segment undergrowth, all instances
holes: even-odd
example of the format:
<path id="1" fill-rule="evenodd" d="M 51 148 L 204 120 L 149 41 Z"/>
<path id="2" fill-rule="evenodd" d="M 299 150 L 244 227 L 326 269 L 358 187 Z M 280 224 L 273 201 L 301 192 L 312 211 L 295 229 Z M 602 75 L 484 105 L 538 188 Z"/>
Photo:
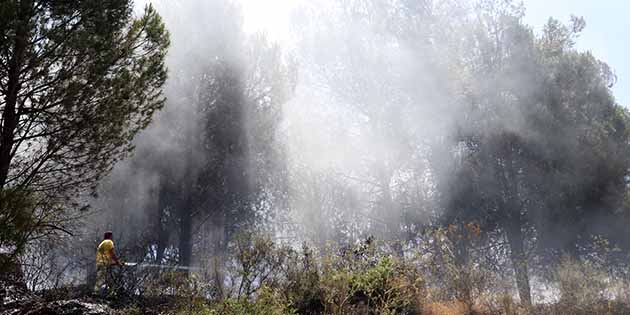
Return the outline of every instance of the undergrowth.
<path id="1" fill-rule="evenodd" d="M 352 246 L 329 245 L 318 250 L 305 246 L 298 250 L 288 246 L 274 243 L 270 239 L 247 236 L 239 239 L 233 249 L 233 258 L 223 262 L 222 277 L 217 277 L 215 272 L 212 277 L 195 274 L 165 273 L 142 286 L 146 295 L 170 295 L 169 303 L 159 308 L 132 303 L 120 311 L 123 315 L 154 313 L 152 314 L 239 315 L 329 314 L 336 315 L 383 314 L 387 315 L 402 314 L 450 315 L 463 314 L 511 315 L 524 314 L 630 314 L 625 297 L 629 293 L 622 280 L 612 279 L 603 267 L 590 262 L 564 258 L 553 268 L 552 279 L 558 290 L 558 301 L 537 304 L 530 308 L 520 305 L 509 282 L 481 264 L 471 262 L 459 263 L 445 251 L 402 256 L 393 252 L 370 238 L 363 242 Z M 438 248 L 447 248 L 450 244 L 440 244 Z"/>

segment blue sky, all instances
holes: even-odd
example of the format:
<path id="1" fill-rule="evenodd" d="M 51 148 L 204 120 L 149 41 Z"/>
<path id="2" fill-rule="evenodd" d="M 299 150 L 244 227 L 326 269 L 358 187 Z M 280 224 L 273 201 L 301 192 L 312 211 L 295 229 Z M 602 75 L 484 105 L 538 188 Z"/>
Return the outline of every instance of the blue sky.
<path id="1" fill-rule="evenodd" d="M 618 82 L 613 89 L 617 102 L 630 108 L 630 59 L 630 16 L 630 1 L 624 0 L 523 0 L 526 10 L 525 22 L 534 27 L 535 31 L 540 31 L 542 27 L 550 16 L 565 22 L 569 21 L 570 15 L 583 16 L 586 20 L 587 26 L 577 42 L 577 48 L 581 50 L 589 50 L 598 58 L 608 63 L 615 71 L 618 77 Z"/>

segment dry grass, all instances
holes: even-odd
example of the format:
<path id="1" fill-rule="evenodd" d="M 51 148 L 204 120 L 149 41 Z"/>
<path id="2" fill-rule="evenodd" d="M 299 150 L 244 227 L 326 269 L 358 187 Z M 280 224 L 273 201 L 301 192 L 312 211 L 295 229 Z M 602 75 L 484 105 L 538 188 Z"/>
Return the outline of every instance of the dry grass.
<path id="1" fill-rule="evenodd" d="M 427 305 L 423 309 L 423 314 L 430 315 L 461 315 L 468 314 L 470 311 L 468 307 L 465 303 L 458 301 L 452 301 L 448 302 L 434 302 Z"/>

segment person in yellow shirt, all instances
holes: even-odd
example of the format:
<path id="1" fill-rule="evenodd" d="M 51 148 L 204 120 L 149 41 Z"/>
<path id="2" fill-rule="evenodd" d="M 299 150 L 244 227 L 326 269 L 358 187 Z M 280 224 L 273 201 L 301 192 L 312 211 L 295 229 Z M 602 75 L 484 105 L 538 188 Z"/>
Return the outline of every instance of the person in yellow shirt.
<path id="1" fill-rule="evenodd" d="M 111 267 L 116 265 L 120 266 L 121 264 L 114 251 L 114 244 L 112 238 L 114 234 L 110 231 L 104 232 L 104 240 L 98 245 L 96 256 L 96 283 L 94 289 L 95 292 L 105 294 L 111 287 L 111 281 L 112 277 L 111 272 Z"/>

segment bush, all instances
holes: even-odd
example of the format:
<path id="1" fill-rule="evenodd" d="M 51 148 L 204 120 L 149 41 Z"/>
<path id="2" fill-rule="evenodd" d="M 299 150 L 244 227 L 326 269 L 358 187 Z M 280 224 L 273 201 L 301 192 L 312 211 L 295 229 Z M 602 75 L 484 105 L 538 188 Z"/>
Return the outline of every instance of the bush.
<path id="1" fill-rule="evenodd" d="M 460 226 L 450 225 L 445 228 L 440 228 L 429 232 L 427 237 L 431 246 L 428 257 L 422 260 L 422 264 L 428 267 L 427 273 L 431 279 L 430 293 L 431 299 L 439 301 L 458 301 L 457 307 L 464 305 L 468 311 L 472 311 L 474 306 L 493 304 L 499 303 L 494 297 L 497 293 L 503 293 L 505 286 L 498 275 L 490 271 L 484 263 L 483 257 L 474 257 L 474 250 L 480 240 L 480 233 L 479 228 L 474 222 Z"/>
<path id="2" fill-rule="evenodd" d="M 0 191 L 0 248 L 4 253 L 0 258 L 0 270 L 4 270 L 9 266 L 14 264 L 19 256 L 26 249 L 26 245 L 30 240 L 31 235 L 35 233 L 37 229 L 43 228 L 35 216 L 35 204 L 33 200 L 33 196 L 30 192 L 18 189 L 6 188 Z"/>
<path id="3" fill-rule="evenodd" d="M 297 314 L 290 301 L 288 301 L 279 293 L 268 287 L 265 286 L 261 288 L 257 298 L 252 301 L 230 298 L 222 301 L 213 306 L 208 312 L 202 314 L 231 315 L 284 315 Z"/>
<path id="4" fill-rule="evenodd" d="M 379 249 L 370 238 L 363 243 L 353 246 L 340 247 L 331 245 L 317 253 L 305 245 L 300 252 L 274 243 L 269 240 L 242 237 L 235 246 L 236 253 L 232 264 L 230 297 L 220 302 L 221 307 L 213 310 L 222 314 L 233 314 L 262 312 L 265 308 L 281 310 L 282 314 L 292 313 L 307 314 L 416 314 L 420 312 L 425 296 L 424 279 L 416 266 L 409 262 L 404 262 L 387 252 L 384 246 Z"/>
<path id="5" fill-rule="evenodd" d="M 515 303 L 511 285 L 473 258 L 465 264 L 457 264 L 452 254 L 453 242 L 432 242 L 441 248 L 425 255 L 402 258 L 370 239 L 353 246 L 328 246 L 317 251 L 306 246 L 299 250 L 276 244 L 268 238 L 257 238 L 250 236 L 239 238 L 232 248 L 233 252 L 225 270 L 226 295 L 212 295 L 208 289 L 217 284 L 199 278 L 194 274 L 162 273 L 151 292 L 163 297 L 170 292 L 174 295 L 167 305 L 166 314 L 279 315 L 297 314 L 310 315 L 328 315 L 347 314 L 352 315 L 423 314 L 444 315 L 448 314 L 507 315 L 544 314 L 552 315 L 569 314 L 630 314 L 623 302 L 611 299 L 611 276 L 597 263 L 564 258 L 555 271 L 554 276 L 560 292 L 560 302 L 535 305 L 532 310 Z M 466 293 L 469 300 L 462 299 L 462 292 Z M 134 308 L 128 308 L 129 313 L 133 313 Z"/>
<path id="6" fill-rule="evenodd" d="M 559 287 L 560 295 L 560 300 L 559 305 L 566 310 L 574 314 L 588 314 L 599 313 L 607 308 L 606 297 L 605 295 L 609 280 L 607 273 L 593 263 L 587 260 L 579 261 L 569 257 L 563 257 L 555 273 L 555 277 Z"/>
<path id="7" fill-rule="evenodd" d="M 326 314 L 415 314 L 420 312 L 425 296 L 425 288 L 424 279 L 414 265 L 403 261 L 375 246 L 369 238 L 365 243 L 349 248 L 338 248 L 331 246 L 320 257 L 320 269 L 317 275 L 306 273 L 309 278 L 303 282 L 310 283 L 311 291 L 300 295 L 309 297 L 309 302 L 300 305 L 313 305 L 312 301 L 317 301 L 321 304 L 315 308 Z"/>

